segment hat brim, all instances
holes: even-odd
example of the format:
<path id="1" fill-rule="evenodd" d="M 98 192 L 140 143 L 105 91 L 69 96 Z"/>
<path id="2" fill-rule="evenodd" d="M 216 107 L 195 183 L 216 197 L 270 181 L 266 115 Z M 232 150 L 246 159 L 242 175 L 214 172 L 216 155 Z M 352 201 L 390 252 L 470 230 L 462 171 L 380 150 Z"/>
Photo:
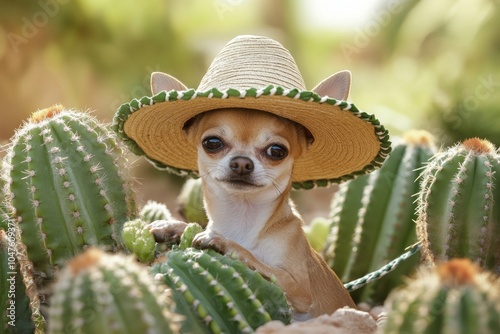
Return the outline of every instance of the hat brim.
<path id="1" fill-rule="evenodd" d="M 292 178 L 294 188 L 311 188 L 315 186 L 324 186 L 346 180 L 371 171 L 379 167 L 391 151 L 388 133 L 375 117 L 360 111 L 351 103 L 317 95 L 313 92 L 295 89 L 289 90 L 271 85 L 262 89 L 252 88 L 244 90 L 229 89 L 225 91 L 214 89 L 203 92 L 193 90 L 162 92 L 151 97 L 144 97 L 139 100 L 135 99 L 119 108 L 114 119 L 113 128 L 135 154 L 146 156 L 157 168 L 165 169 L 182 174 L 197 174 L 197 149 L 188 143 L 183 128 L 187 121 L 199 114 L 211 110 L 227 108 L 240 108 L 262 110 L 289 119 L 306 127 L 314 137 L 314 141 L 305 155 L 295 161 Z"/>

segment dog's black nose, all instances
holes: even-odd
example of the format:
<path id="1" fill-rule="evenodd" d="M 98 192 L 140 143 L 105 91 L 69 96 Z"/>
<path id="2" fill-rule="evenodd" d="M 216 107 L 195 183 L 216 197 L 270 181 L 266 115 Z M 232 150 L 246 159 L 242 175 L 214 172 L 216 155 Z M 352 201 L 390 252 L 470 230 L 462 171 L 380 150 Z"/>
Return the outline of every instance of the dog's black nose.
<path id="1" fill-rule="evenodd" d="M 254 169 L 254 165 L 252 160 L 246 157 L 238 156 L 233 158 L 232 158 L 229 164 L 231 170 L 237 174 L 241 175 L 245 175 L 251 173 Z"/>

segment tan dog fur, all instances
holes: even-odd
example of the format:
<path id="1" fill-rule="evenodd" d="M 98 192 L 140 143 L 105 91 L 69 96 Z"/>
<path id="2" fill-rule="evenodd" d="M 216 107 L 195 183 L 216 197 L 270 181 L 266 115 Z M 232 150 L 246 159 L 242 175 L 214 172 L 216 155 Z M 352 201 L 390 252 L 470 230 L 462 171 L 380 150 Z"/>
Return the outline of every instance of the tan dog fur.
<path id="1" fill-rule="evenodd" d="M 199 248 L 212 248 L 224 254 L 235 256 L 267 278 L 274 276 L 293 308 L 296 320 L 303 320 L 325 314 L 331 314 L 337 309 L 345 306 L 356 307 L 342 283 L 321 257 L 309 245 L 302 228 L 303 222 L 289 198 L 292 181 L 291 177 L 294 160 L 306 153 L 309 142 L 303 127 L 288 120 L 260 111 L 240 109 L 225 109 L 207 112 L 198 116 L 185 130 L 189 142 L 198 148 L 198 163 L 204 194 L 204 200 L 209 222 L 206 230 L 195 237 L 193 244 Z M 242 176 L 232 171 L 229 165 L 234 157 L 244 157 L 253 161 L 253 170 Z M 269 147 L 276 144 L 286 148 L 289 154 L 283 159 L 271 159 L 266 153 Z M 207 152 L 202 145 L 205 138 L 219 138 L 224 146 L 215 152 Z M 172 222 L 170 234 L 178 237 L 185 225 Z"/>

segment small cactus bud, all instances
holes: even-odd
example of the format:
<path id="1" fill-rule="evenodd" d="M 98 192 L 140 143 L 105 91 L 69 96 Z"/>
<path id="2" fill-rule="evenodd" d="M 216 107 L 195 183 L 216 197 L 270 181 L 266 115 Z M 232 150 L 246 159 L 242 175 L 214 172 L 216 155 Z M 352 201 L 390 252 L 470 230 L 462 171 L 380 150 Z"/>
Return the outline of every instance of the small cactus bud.
<path id="1" fill-rule="evenodd" d="M 137 219 L 125 223 L 123 227 L 122 236 L 122 240 L 126 248 L 136 256 L 139 261 L 145 263 L 149 263 L 154 260 L 155 250 L 155 245 L 156 245 L 153 234 L 146 227 L 147 223 L 141 219 Z"/>
<path id="2" fill-rule="evenodd" d="M 151 223 L 157 220 L 171 220 L 172 216 L 170 212 L 167 207 L 163 204 L 153 201 L 148 201 L 144 207 L 140 210 L 139 217 L 147 223 Z"/>
<path id="3" fill-rule="evenodd" d="M 179 214 L 188 222 L 194 222 L 198 223 L 201 227 L 206 227 L 208 220 L 204 207 L 203 200 L 202 179 L 188 179 L 185 183 L 182 188 L 178 199 L 179 209 Z"/>

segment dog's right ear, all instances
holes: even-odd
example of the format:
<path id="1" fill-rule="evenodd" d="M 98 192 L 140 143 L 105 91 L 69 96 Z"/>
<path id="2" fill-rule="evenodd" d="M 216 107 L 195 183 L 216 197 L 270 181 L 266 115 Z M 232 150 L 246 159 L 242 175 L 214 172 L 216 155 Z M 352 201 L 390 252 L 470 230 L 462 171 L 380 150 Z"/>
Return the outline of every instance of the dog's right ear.
<path id="1" fill-rule="evenodd" d="M 315 87 L 311 90 L 321 96 L 328 96 L 340 100 L 347 100 L 348 96 L 350 92 L 351 82 L 351 72 L 347 70 L 343 70 L 336 73 L 327 78 L 321 82 Z"/>
<path id="2" fill-rule="evenodd" d="M 150 81 L 152 94 L 155 95 L 162 91 L 172 91 L 170 90 L 183 91 L 188 89 L 184 84 L 174 77 L 162 72 L 153 72 L 151 75 L 151 79 Z"/>

